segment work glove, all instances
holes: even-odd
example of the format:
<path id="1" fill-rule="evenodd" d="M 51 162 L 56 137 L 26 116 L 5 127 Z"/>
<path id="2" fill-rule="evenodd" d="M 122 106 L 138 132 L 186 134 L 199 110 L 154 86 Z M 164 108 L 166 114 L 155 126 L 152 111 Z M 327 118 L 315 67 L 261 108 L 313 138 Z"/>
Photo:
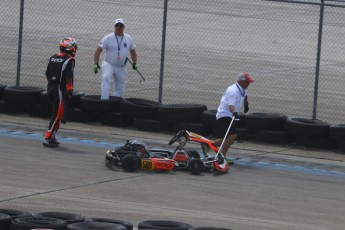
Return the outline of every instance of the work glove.
<path id="1" fill-rule="evenodd" d="M 133 63 L 132 65 L 132 69 L 135 70 L 139 69 L 138 68 L 136 64 L 137 63 Z"/>
<path id="2" fill-rule="evenodd" d="M 234 118 L 237 119 L 239 118 L 239 116 L 237 112 L 234 112 L 233 115 Z"/>
<path id="3" fill-rule="evenodd" d="M 98 63 L 95 63 L 93 66 L 93 71 L 96 75 L 98 73 L 98 69 L 101 69 Z"/>
<path id="4" fill-rule="evenodd" d="M 249 104 L 250 103 L 246 102 L 244 104 L 244 113 L 247 113 L 249 110 Z"/>

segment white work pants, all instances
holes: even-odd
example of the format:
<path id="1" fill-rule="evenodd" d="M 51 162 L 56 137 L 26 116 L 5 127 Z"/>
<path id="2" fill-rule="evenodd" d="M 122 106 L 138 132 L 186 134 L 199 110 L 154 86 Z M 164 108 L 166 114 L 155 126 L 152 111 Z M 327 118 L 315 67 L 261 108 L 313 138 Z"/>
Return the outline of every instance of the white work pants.
<path id="1" fill-rule="evenodd" d="M 102 73 L 101 90 L 101 99 L 104 100 L 108 100 L 112 81 L 113 81 L 115 85 L 114 84 L 113 96 L 122 97 L 124 95 L 126 87 L 128 73 L 125 65 L 122 67 L 115 66 L 103 61 L 101 68 Z"/>

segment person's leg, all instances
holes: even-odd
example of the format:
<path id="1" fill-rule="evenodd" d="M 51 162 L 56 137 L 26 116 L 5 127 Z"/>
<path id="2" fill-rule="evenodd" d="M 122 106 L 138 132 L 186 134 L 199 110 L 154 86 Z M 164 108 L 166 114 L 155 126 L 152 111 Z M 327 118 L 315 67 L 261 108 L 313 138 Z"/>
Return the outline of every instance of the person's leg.
<path id="1" fill-rule="evenodd" d="M 106 62 L 103 62 L 102 65 L 101 69 L 102 73 L 101 88 L 101 100 L 108 100 L 109 98 L 109 93 L 111 85 L 111 80 L 113 76 L 113 66 L 110 64 Z"/>
<path id="2" fill-rule="evenodd" d="M 229 117 L 225 117 L 218 119 L 216 125 L 218 127 L 220 127 L 221 133 L 221 134 L 225 139 L 221 149 L 221 151 L 225 158 L 227 154 L 227 152 L 233 143 L 236 141 L 237 137 L 236 130 L 237 122 L 235 119 L 233 122 L 228 133 L 227 137 L 225 137 L 225 135 L 228 129 L 231 122 L 231 118 Z M 223 138 L 222 138 L 215 140 L 213 143 L 215 146 L 220 147 L 223 141 Z"/>
<path id="3" fill-rule="evenodd" d="M 53 100 L 53 117 L 55 114 L 55 118 L 52 119 L 49 125 L 49 127 L 45 135 L 45 139 L 43 143 L 46 146 L 53 147 L 57 147 L 59 143 L 55 138 L 55 136 L 60 126 L 61 120 L 63 116 L 64 112 L 64 100 L 62 96 L 62 95 L 61 91 L 57 97 L 55 96 Z"/>
<path id="4" fill-rule="evenodd" d="M 221 151 L 223 154 L 226 159 L 226 157 L 227 153 L 232 144 L 236 141 L 237 135 L 238 134 L 233 133 L 229 135 L 225 140 L 221 149 Z"/>
<path id="5" fill-rule="evenodd" d="M 128 72 L 126 67 L 116 67 L 115 74 L 115 85 L 114 89 L 113 96 L 122 97 L 124 96 L 126 87 L 127 79 Z"/>

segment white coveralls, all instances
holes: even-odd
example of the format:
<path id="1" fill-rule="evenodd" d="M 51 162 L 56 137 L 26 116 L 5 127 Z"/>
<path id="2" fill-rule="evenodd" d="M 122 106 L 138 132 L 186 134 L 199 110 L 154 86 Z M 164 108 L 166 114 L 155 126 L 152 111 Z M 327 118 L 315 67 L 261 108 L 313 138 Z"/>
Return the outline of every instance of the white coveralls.
<path id="1" fill-rule="evenodd" d="M 101 89 L 101 99 L 105 100 L 109 99 L 109 95 L 112 79 L 115 84 L 113 94 L 112 96 L 123 97 L 126 88 L 127 78 L 128 74 L 126 66 L 126 60 L 131 50 L 135 49 L 136 46 L 131 36 L 125 33 L 123 36 L 116 36 L 114 32 L 105 36 L 101 41 L 99 45 L 102 49 L 106 51 L 104 57 L 101 67 L 102 74 Z"/>

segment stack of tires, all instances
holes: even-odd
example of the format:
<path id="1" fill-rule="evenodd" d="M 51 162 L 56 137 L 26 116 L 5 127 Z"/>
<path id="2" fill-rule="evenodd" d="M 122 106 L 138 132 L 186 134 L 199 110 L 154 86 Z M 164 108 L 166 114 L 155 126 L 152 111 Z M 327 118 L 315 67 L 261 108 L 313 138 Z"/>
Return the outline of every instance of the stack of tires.
<path id="1" fill-rule="evenodd" d="M 336 125 L 331 125 L 329 128 L 329 137 L 336 142 L 337 147 L 340 151 L 345 152 L 345 124 L 338 124 Z"/>
<path id="2" fill-rule="evenodd" d="M 64 212 L 41 212 L 34 214 L 22 211 L 9 209 L 0 209 L 0 230 L 35 230 L 39 229 L 43 230 L 102 230 L 106 229 L 111 230 L 133 230 L 134 228 L 132 222 L 109 218 L 88 218 L 79 214 Z M 227 228 L 207 227 L 193 227 L 193 225 L 186 223 L 177 221 L 161 220 L 147 220 L 139 222 L 137 229 L 151 229 L 180 230 L 232 230 Z"/>

